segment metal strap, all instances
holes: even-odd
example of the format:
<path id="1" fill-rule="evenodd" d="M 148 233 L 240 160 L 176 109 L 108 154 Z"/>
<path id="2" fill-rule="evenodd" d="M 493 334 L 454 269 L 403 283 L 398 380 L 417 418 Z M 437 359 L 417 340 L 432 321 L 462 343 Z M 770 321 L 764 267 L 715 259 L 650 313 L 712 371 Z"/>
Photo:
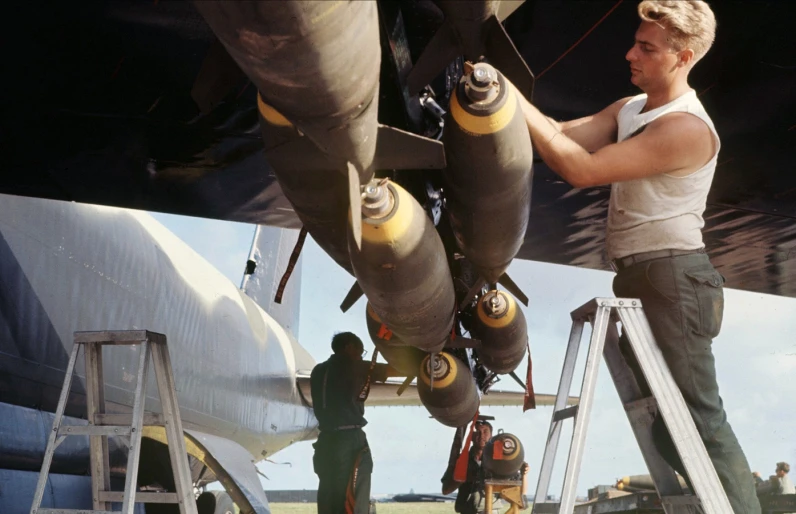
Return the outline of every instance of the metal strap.
<path id="1" fill-rule="evenodd" d="M 306 227 L 302 227 L 300 231 L 299 236 L 288 262 L 287 268 L 282 277 L 278 286 L 274 301 L 276 304 L 281 304 L 283 295 L 289 279 L 293 272 L 301 252 L 308 232 Z"/>
<path id="2" fill-rule="evenodd" d="M 358 396 L 359 401 L 365 402 L 369 395 L 373 372 L 375 368 L 377 361 L 378 353 L 378 349 L 374 349 L 369 370 L 365 382 L 362 387 Z"/>
<path id="3" fill-rule="evenodd" d="M 327 364 L 324 374 L 323 384 L 322 395 L 322 408 L 325 409 L 327 408 L 326 397 L 327 383 L 329 370 Z"/>

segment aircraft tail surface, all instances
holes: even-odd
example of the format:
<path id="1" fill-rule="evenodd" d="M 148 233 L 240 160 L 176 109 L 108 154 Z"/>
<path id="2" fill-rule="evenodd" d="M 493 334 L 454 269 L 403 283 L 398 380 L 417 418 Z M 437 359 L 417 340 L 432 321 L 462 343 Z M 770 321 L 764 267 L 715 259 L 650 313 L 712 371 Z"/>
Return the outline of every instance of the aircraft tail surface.
<path id="1" fill-rule="evenodd" d="M 301 260 L 297 260 L 285 285 L 281 292 L 281 303 L 276 303 L 275 298 L 280 289 L 280 283 L 290 263 L 292 255 L 300 234 L 298 230 L 273 227 L 260 225 L 256 228 L 240 289 L 252 299 L 293 337 L 298 338 L 300 311 L 301 279 Z"/>

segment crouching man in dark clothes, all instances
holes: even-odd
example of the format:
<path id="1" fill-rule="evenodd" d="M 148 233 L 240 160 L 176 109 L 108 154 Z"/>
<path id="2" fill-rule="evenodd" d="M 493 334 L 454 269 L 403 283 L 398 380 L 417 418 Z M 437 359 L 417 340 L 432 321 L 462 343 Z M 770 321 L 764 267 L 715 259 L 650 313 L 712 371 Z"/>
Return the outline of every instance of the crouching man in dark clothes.
<path id="1" fill-rule="evenodd" d="M 367 423 L 364 417 L 364 404 L 371 381 L 384 382 L 388 376 L 397 376 L 397 372 L 387 365 L 371 363 L 362 359 L 365 353 L 362 341 L 353 333 L 345 332 L 334 335 L 331 345 L 334 353 L 328 360 L 315 366 L 310 379 L 314 412 L 319 424 L 320 434 L 314 448 L 313 467 L 319 478 L 317 501 L 318 514 L 368 514 L 373 464 L 366 436 L 362 429 Z"/>

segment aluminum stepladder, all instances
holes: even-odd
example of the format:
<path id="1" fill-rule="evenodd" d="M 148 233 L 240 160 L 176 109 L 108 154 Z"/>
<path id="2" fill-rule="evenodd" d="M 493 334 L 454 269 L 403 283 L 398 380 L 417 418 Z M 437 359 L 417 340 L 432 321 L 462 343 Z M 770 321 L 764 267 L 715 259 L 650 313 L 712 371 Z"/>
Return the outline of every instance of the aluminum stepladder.
<path id="1" fill-rule="evenodd" d="M 580 469 L 601 354 L 604 358 L 625 410 L 666 514 L 704 513 L 709 514 L 727 514 L 733 511 L 683 398 L 656 342 L 639 300 L 618 298 L 596 298 L 571 313 L 573 322 L 536 492 L 532 514 L 554 513 L 570 514 L 574 511 L 577 481 Z M 661 414 L 695 490 L 695 495 L 685 496 L 675 473 L 655 447 L 651 428 L 657 412 Z M 560 503 L 551 503 L 546 500 L 563 422 L 573 417 L 574 426 Z M 579 405 L 565 408 L 573 378 L 583 329 L 586 322 L 592 323 L 592 332 L 586 360 Z M 621 324 L 653 396 L 646 397 L 620 351 L 617 321 Z"/>
<path id="2" fill-rule="evenodd" d="M 73 346 L 31 508 L 31 514 L 98 514 L 110 511 L 110 502 L 121 502 L 123 514 L 132 514 L 136 503 L 178 503 L 181 514 L 196 514 L 197 510 L 176 394 L 172 368 L 164 335 L 143 330 L 119 331 L 75 332 Z M 40 507 L 54 453 L 59 444 L 68 436 L 90 436 L 90 461 L 93 507 L 91 511 Z M 102 348 L 111 345 L 140 345 L 132 414 L 106 414 L 102 363 Z M 137 477 L 140 460 L 142 427 L 146 425 L 164 425 L 170 458 L 174 474 L 176 493 L 137 492 Z M 61 424 L 69 393 L 79 349 L 84 348 L 85 362 L 87 415 L 88 425 L 73 426 Z M 110 491 L 108 436 L 128 436 L 130 441 L 124 491 Z M 144 413 L 149 359 L 151 354 L 163 414 Z"/>

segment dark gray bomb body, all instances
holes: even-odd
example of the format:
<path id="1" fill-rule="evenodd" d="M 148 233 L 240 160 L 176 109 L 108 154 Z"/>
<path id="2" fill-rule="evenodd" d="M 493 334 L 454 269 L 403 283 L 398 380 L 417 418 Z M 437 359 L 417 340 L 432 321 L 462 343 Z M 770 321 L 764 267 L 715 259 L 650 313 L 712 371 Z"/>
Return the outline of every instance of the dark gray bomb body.
<path id="1" fill-rule="evenodd" d="M 530 213 L 533 155 L 529 133 L 514 90 L 501 74 L 486 64 L 478 63 L 470 74 L 462 78 L 456 92 L 452 97 L 443 138 L 447 164 L 444 172 L 447 209 L 459 247 L 485 280 L 491 284 L 496 283 L 519 251 L 523 243 Z"/>
<path id="2" fill-rule="evenodd" d="M 255 85 L 265 101 L 288 119 L 326 154 L 352 163 L 360 173 L 360 183 L 365 184 L 373 175 L 373 164 L 376 147 L 379 77 L 381 56 L 377 7 L 375 2 L 320 1 L 316 2 L 283 1 L 277 2 L 208 2 L 196 1 L 195 5 L 236 62 Z"/>

